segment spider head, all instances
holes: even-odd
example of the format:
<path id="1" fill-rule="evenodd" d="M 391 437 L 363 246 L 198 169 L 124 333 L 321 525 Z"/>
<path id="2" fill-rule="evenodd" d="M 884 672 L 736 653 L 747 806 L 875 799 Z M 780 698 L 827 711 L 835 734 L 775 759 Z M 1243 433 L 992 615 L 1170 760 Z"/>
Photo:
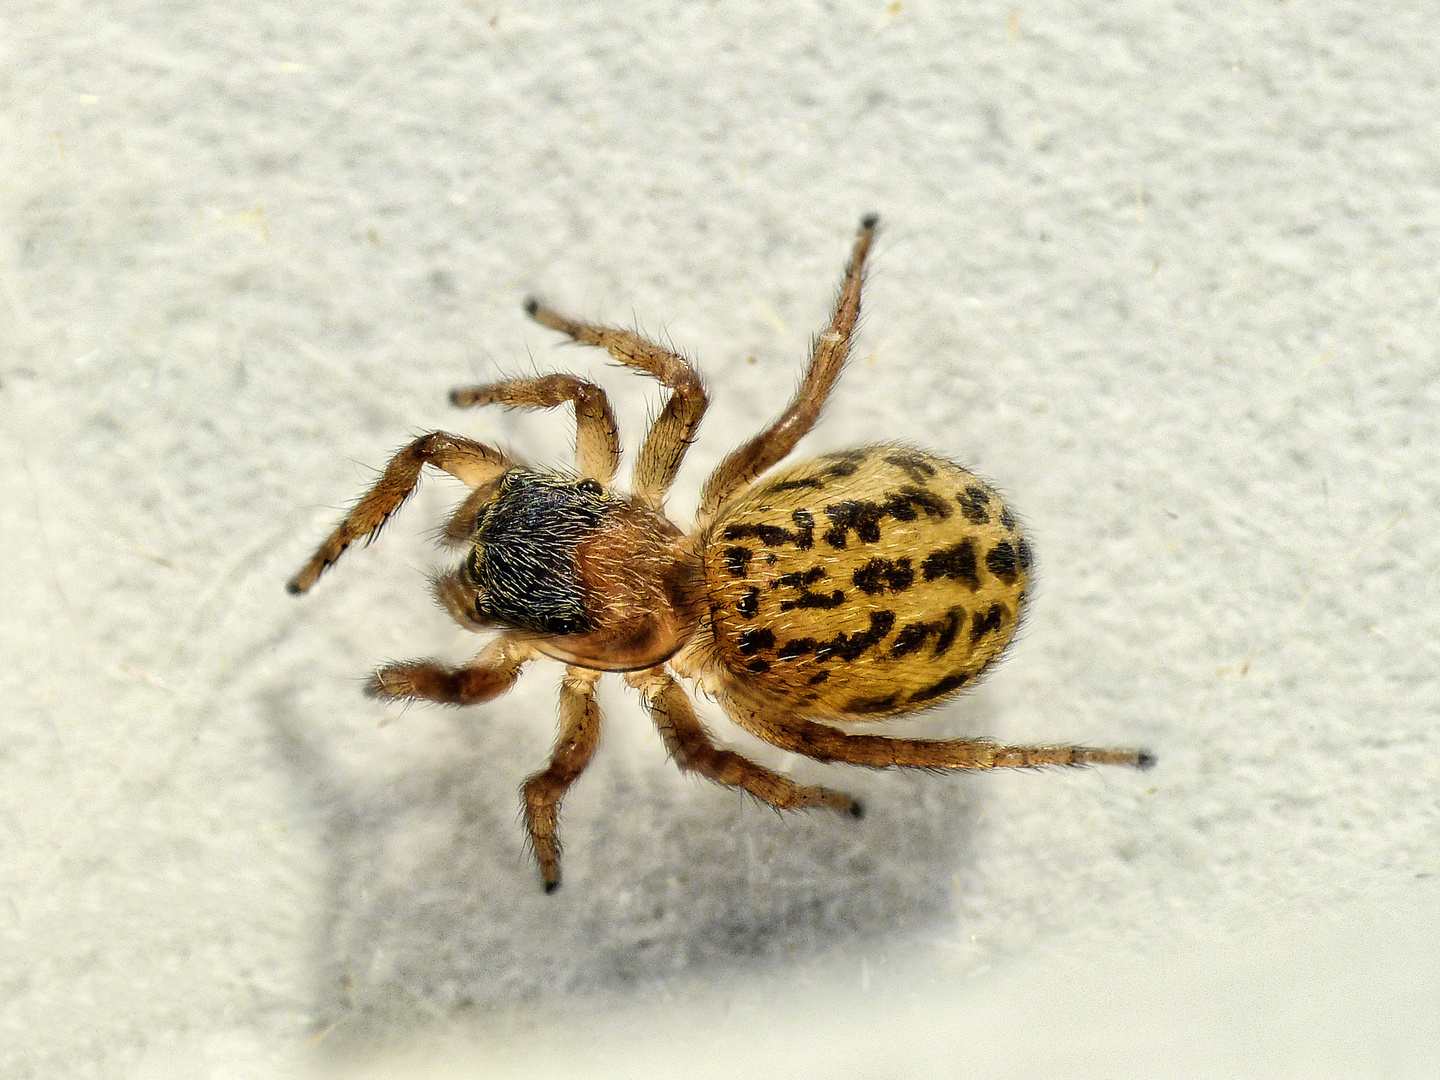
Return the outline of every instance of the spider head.
<path id="1" fill-rule="evenodd" d="M 650 666 L 670 656 L 693 630 L 698 601 L 698 561 L 690 554 L 680 530 L 652 507 L 624 493 L 605 489 L 598 481 L 517 467 L 474 491 L 453 517 L 446 536 L 470 548 L 459 569 L 437 581 L 437 594 L 455 619 L 469 629 L 501 627 L 533 634 L 543 652 L 560 659 L 602 669 L 619 670 Z"/>
<path id="2" fill-rule="evenodd" d="M 592 628 L 577 562 L 578 546 L 605 531 L 607 520 L 625 501 L 606 494 L 599 482 L 516 467 L 474 492 L 452 520 L 446 533 L 471 549 L 457 572 L 441 580 L 441 600 L 462 623 L 484 626 L 500 625 L 547 635 L 580 634 Z"/>

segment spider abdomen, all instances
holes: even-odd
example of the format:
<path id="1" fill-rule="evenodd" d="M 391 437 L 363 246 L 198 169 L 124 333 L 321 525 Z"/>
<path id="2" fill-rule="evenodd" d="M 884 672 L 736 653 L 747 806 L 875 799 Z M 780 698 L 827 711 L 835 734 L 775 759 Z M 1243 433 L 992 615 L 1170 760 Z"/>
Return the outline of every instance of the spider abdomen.
<path id="1" fill-rule="evenodd" d="M 960 465 L 909 447 L 883 445 L 832 453 L 772 473 L 725 507 L 706 539 L 703 568 L 716 653 L 738 690 L 813 717 L 879 717 L 929 707 L 967 686 L 1006 649 L 1021 619 L 1032 555 L 1010 509 L 994 489 Z"/>

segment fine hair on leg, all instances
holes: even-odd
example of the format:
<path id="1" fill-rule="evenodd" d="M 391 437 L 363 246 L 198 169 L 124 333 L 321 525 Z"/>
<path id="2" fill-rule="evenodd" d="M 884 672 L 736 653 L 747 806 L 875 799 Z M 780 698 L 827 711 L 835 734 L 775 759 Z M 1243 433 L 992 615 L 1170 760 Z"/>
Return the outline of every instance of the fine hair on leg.
<path id="1" fill-rule="evenodd" d="M 673 392 L 647 434 L 637 457 L 631 493 L 660 510 L 709 403 L 699 376 L 686 358 L 631 331 L 572 320 L 532 298 L 526 304 L 527 311 L 541 324 L 565 334 L 578 343 L 602 347 L 619 363 L 652 376 Z"/>
<path id="2" fill-rule="evenodd" d="M 326 569 L 357 539 L 373 540 L 391 516 L 416 489 L 424 465 L 428 464 L 454 476 L 474 490 L 515 464 L 499 450 L 467 438 L 439 431 L 417 438 L 393 457 L 375 484 L 355 505 L 287 586 L 291 593 L 305 593 Z"/>
<path id="3" fill-rule="evenodd" d="M 501 635 L 481 650 L 470 664 L 453 668 L 431 660 L 417 660 L 387 664 L 378 669 L 366 685 L 366 693 L 374 697 L 392 700 L 424 700 L 453 705 L 470 705 L 491 700 L 508 691 L 514 684 L 523 665 L 537 655 L 531 646 L 520 642 L 507 635 Z"/>
<path id="4" fill-rule="evenodd" d="M 816 760 L 880 768 L 899 767 L 976 770 L 1105 764 L 1115 764 L 1146 768 L 1154 761 L 1149 754 L 1141 750 L 1092 748 L 1076 746 L 1006 746 L 984 739 L 928 740 L 845 733 L 830 726 L 793 715 L 776 716 L 744 707 L 728 697 L 721 704 L 737 723 L 769 743 Z"/>
<path id="5" fill-rule="evenodd" d="M 737 753 L 716 747 L 696 715 L 685 689 L 660 666 L 645 671 L 626 673 L 626 681 L 640 692 L 669 753 L 681 769 L 694 772 L 723 785 L 742 788 L 769 805 L 781 810 L 823 806 L 859 816 L 859 804 L 849 796 L 822 787 L 801 785 Z"/>
<path id="6" fill-rule="evenodd" d="M 601 387 L 572 375 L 559 373 L 532 378 L 508 380 L 496 383 L 451 390 L 451 403 L 462 408 L 495 403 L 510 408 L 533 409 L 551 409 L 568 402 L 573 403 L 576 428 L 576 469 L 580 476 L 608 484 L 613 480 L 618 469 L 621 451 L 618 427 L 607 396 Z"/>
<path id="7" fill-rule="evenodd" d="M 592 759 L 600 738 L 601 716 L 593 690 L 600 672 L 568 665 L 561 686 L 559 708 L 560 732 L 547 767 L 527 779 L 522 788 L 522 805 L 526 825 L 547 893 L 555 891 L 560 882 L 560 845 L 558 837 L 558 817 L 561 800 Z"/>
<path id="8" fill-rule="evenodd" d="M 829 326 L 815 340 L 809 365 L 801 384 L 785 412 L 768 427 L 728 455 L 710 476 L 703 487 L 697 515 L 697 529 L 707 528 L 724 502 L 750 484 L 763 472 L 787 456 L 802 437 L 813 428 L 849 354 L 853 332 L 859 315 L 865 260 L 871 248 L 879 216 L 869 215 L 862 221 Z"/>

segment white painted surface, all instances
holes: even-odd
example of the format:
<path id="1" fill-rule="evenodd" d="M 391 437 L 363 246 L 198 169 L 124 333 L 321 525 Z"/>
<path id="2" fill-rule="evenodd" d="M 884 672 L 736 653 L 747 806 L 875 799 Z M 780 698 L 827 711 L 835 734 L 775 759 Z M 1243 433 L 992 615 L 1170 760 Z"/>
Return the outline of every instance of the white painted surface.
<path id="1" fill-rule="evenodd" d="M 1426 7 L 1395 4 L 834 4 L 92 4 L 12 6 L 0 27 L 0 549 L 5 552 L 0 636 L 0 1075 L 268 1077 L 320 1067 L 382 1075 L 770 1075 L 954 1075 L 968 1061 L 979 1075 L 1425 1075 L 1435 1067 L 1440 841 L 1437 430 L 1440 425 L 1440 43 Z M 673 501 L 685 515 L 709 466 L 780 407 L 826 314 L 856 220 L 873 209 L 884 217 L 857 356 L 809 450 L 902 436 L 967 462 L 1000 483 L 1029 521 L 1043 575 L 1029 625 L 1010 660 L 971 697 L 928 718 L 926 732 L 1151 746 L 1157 770 L 997 777 L 890 776 L 766 759 L 866 796 L 868 819 L 786 818 L 676 773 L 631 697 L 608 687 L 601 755 L 565 805 L 566 886 L 547 899 L 522 849 L 515 790 L 551 741 L 555 672 L 534 671 L 507 699 L 462 713 L 378 707 L 359 688 L 377 661 L 473 648 L 426 597 L 431 534 L 458 490 L 430 481 L 375 548 L 353 552 L 302 601 L 282 585 L 392 450 L 416 432 L 446 426 L 553 463 L 567 454 L 567 419 L 450 410 L 450 385 L 566 365 L 608 384 L 633 449 L 658 394 L 525 320 L 520 300 L 534 290 L 568 310 L 665 332 L 700 362 L 716 402 Z"/>

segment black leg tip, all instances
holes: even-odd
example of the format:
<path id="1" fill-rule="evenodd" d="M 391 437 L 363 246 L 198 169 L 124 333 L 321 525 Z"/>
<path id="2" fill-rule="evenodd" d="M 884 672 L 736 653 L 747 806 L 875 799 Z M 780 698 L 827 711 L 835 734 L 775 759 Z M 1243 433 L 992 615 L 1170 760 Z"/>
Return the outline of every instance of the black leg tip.
<path id="1" fill-rule="evenodd" d="M 849 812 L 850 816 L 857 820 L 862 820 L 865 816 L 866 811 L 863 803 L 857 800 L 853 800 Z"/>
<path id="2" fill-rule="evenodd" d="M 452 389 L 448 395 L 448 400 L 452 406 L 460 407 L 462 405 L 460 393 L 459 389 Z"/>
<path id="3" fill-rule="evenodd" d="M 531 295 L 524 300 L 524 309 L 528 316 L 535 317 L 540 305 L 538 299 Z"/>
<path id="4" fill-rule="evenodd" d="M 287 592 L 292 595 L 300 595 L 302 591 L 300 587 L 297 579 L 292 579 L 287 582 L 285 587 Z"/>
<path id="5" fill-rule="evenodd" d="M 1143 771 L 1147 771 L 1155 766 L 1157 760 L 1154 754 L 1147 751 L 1141 751 L 1137 754 L 1136 767 Z"/>
<path id="6" fill-rule="evenodd" d="M 560 885 L 560 881 L 558 879 L 550 881 L 545 881 L 543 887 L 545 894 L 550 895 L 557 891 Z"/>
<path id="7" fill-rule="evenodd" d="M 871 213 L 863 217 L 861 221 L 861 226 L 863 230 L 872 231 L 878 226 L 879 216 L 877 213 Z"/>

